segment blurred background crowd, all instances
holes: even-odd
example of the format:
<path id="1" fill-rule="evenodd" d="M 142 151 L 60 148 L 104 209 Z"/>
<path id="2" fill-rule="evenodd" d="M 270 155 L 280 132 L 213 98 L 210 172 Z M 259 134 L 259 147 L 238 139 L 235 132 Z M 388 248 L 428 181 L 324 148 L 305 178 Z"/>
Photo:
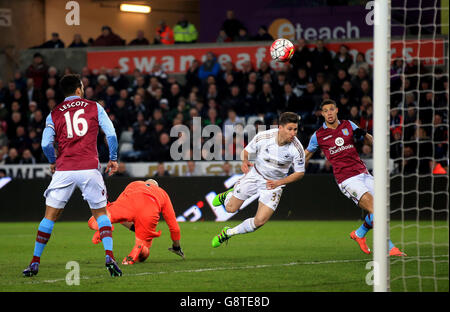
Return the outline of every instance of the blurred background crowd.
<path id="1" fill-rule="evenodd" d="M 243 125 L 276 125 L 279 114 L 285 111 L 293 111 L 301 116 L 298 136 L 304 147 L 308 146 L 309 138 L 323 123 L 319 106 L 324 99 L 336 100 L 339 110 L 339 118 L 351 120 L 370 134 L 373 130 L 373 95 L 372 70 L 361 52 L 354 59 L 344 43 L 335 55 L 328 50 L 324 41 L 307 42 L 302 38 L 296 42 L 296 51 L 290 63 L 286 63 L 280 71 L 274 71 L 265 61 L 256 69 L 247 61 L 239 71 L 231 61 L 220 65 L 215 54 L 208 52 L 204 63 L 196 59 L 181 78 L 166 73 L 160 64 L 155 64 L 149 74 L 135 70 L 131 76 L 124 76 L 118 68 L 104 69 L 94 74 L 86 67 L 79 73 L 83 82 L 86 99 L 97 101 L 105 108 L 116 129 L 120 146 L 120 159 L 125 162 L 155 161 L 160 162 L 171 161 L 170 146 L 178 138 L 169 136 L 171 127 L 183 124 L 192 129 L 193 117 L 201 117 L 202 125 L 232 126 Z M 437 163 L 448 157 L 448 80 L 441 68 L 425 68 L 416 58 L 408 64 L 402 59 L 394 59 L 391 68 L 391 157 L 395 162 L 396 169 L 408 173 L 429 173 Z M 58 88 L 59 78 L 74 71 L 68 66 L 63 73 L 47 62 L 40 53 L 36 52 L 31 63 L 25 71 L 16 70 L 13 81 L 0 81 L 0 164 L 46 163 L 40 143 L 46 117 L 53 107 L 65 99 Z M 216 42 L 247 41 L 267 41 L 272 39 L 265 26 L 260 27 L 257 34 L 250 36 L 242 23 L 234 17 L 233 11 L 228 11 Z M 196 43 L 198 33 L 193 25 L 183 17 L 172 29 L 162 20 L 153 44 Z M 108 26 L 104 26 L 98 38 L 84 41 L 78 33 L 69 47 L 125 45 L 125 41 Z M 229 147 L 223 140 L 223 151 L 229 150 L 237 160 L 249 137 L 241 140 L 237 135 Z M 103 134 L 99 133 L 98 147 L 100 162 L 108 161 L 108 149 Z M 52 39 L 35 48 L 65 48 L 65 44 L 54 32 Z M 358 142 L 357 148 L 362 158 L 372 158 L 372 147 Z M 129 45 L 149 45 L 144 33 L 140 30 Z M 324 167 L 310 165 L 308 172 L 332 172 L 327 162 Z M 317 152 L 315 158 L 322 157 Z"/>

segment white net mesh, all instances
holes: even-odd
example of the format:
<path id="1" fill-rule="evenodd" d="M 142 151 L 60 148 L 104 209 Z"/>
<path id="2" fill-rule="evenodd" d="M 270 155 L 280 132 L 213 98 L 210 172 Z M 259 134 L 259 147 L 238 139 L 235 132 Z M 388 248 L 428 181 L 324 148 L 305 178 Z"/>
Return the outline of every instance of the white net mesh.
<path id="1" fill-rule="evenodd" d="M 449 61 L 448 52 L 448 0 L 391 0 L 391 33 L 392 37 L 391 92 L 391 130 L 390 157 L 394 160 L 395 168 L 391 175 L 390 192 L 390 238 L 399 248 L 407 253 L 408 257 L 391 259 L 390 274 L 391 291 L 449 291 L 448 255 L 449 239 L 449 213 L 448 138 L 448 113 L 449 109 L 448 92 Z"/>

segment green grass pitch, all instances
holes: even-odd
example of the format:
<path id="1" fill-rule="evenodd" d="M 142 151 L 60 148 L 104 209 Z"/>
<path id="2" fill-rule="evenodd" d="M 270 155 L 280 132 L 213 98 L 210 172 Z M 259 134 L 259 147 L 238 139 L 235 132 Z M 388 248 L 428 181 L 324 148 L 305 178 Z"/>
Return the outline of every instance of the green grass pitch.
<path id="1" fill-rule="evenodd" d="M 182 238 L 181 243 L 186 256 L 186 261 L 166 250 L 171 244 L 168 228 L 162 221 L 157 228 L 162 230 L 162 236 L 154 240 L 149 257 L 145 262 L 130 266 L 120 265 L 124 274 L 121 278 L 111 278 L 104 266 L 104 255 L 103 246 L 91 244 L 92 231 L 88 229 L 86 222 L 62 222 L 56 223 L 52 236 L 42 256 L 39 274 L 31 278 L 22 277 L 21 272 L 29 263 L 32 256 L 38 223 L 0 223 L 0 291 L 112 291 L 116 292 L 139 291 L 158 291 L 167 292 L 180 291 L 195 292 L 224 291 L 239 292 L 266 291 L 311 292 L 372 291 L 372 286 L 367 285 L 366 277 L 370 270 L 365 267 L 372 257 L 362 253 L 354 242 L 349 237 L 349 233 L 360 225 L 361 221 L 270 221 L 256 232 L 231 238 L 228 244 L 215 249 L 211 248 L 211 240 L 225 225 L 234 226 L 240 221 L 222 223 L 210 222 L 180 223 Z M 420 229 L 412 222 L 404 231 L 394 226 L 399 224 L 392 221 L 391 239 L 409 255 L 404 259 L 392 259 L 391 270 L 391 291 L 449 291 L 448 272 L 448 242 L 449 236 L 447 223 L 437 221 L 432 228 L 429 222 L 420 223 Z M 120 225 L 115 225 L 114 237 L 114 253 L 119 262 L 131 251 L 134 244 L 134 234 Z M 66 276 L 69 272 L 65 265 L 70 261 L 77 261 L 80 268 L 80 285 L 66 285 Z M 368 233 L 368 245 L 372 245 L 372 232 Z M 433 275 L 439 279 L 427 278 Z M 429 244 L 433 239 L 436 244 Z"/>

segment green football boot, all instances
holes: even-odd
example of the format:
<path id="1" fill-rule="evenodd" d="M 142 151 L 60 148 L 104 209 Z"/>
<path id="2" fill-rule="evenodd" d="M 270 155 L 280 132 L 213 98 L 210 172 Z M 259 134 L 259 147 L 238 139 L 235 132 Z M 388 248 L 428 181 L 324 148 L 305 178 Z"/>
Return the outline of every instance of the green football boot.
<path id="1" fill-rule="evenodd" d="M 212 239 L 212 247 L 215 248 L 219 247 L 222 243 L 228 240 L 231 236 L 227 235 L 226 232 L 230 227 L 226 226 L 227 227 L 224 227 L 220 233 Z"/>
<path id="2" fill-rule="evenodd" d="M 217 206 L 224 205 L 224 202 L 229 192 L 231 192 L 235 189 L 234 188 L 230 188 L 230 189 L 217 195 L 216 196 L 213 200 L 212 204 L 216 207 Z"/>

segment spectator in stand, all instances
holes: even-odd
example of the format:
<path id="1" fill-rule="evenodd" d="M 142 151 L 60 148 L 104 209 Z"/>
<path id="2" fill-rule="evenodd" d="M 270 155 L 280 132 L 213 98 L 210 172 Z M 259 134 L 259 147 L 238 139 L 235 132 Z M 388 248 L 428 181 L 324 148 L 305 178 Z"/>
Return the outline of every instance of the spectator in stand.
<path id="1" fill-rule="evenodd" d="M 353 63 L 353 61 L 352 57 L 348 52 L 348 47 L 343 44 L 339 47 L 339 51 L 335 56 L 333 60 L 333 67 L 335 72 L 336 72 L 341 69 L 345 70 L 347 72 L 350 67 Z"/>
<path id="2" fill-rule="evenodd" d="M 232 169 L 232 168 L 231 164 L 227 161 L 226 160 L 222 166 L 222 172 L 218 175 L 223 176 L 231 176 L 233 174 Z"/>
<path id="3" fill-rule="evenodd" d="M 218 78 L 220 71 L 221 70 L 220 65 L 217 61 L 216 56 L 212 53 L 214 52 L 208 52 L 206 55 L 206 60 L 199 68 L 198 76 L 201 81 L 204 83 L 209 76 L 213 76 L 214 78 Z"/>
<path id="4" fill-rule="evenodd" d="M 5 165 L 10 164 L 20 164 L 21 158 L 19 155 L 17 150 L 13 147 L 11 148 L 10 148 L 8 152 L 8 156 L 5 159 L 4 163 Z"/>
<path id="5" fill-rule="evenodd" d="M 252 39 L 252 40 L 257 41 L 272 41 L 274 40 L 272 36 L 268 33 L 267 27 L 265 25 L 261 25 L 258 29 L 258 33 Z"/>
<path id="6" fill-rule="evenodd" d="M 33 56 L 33 61 L 31 65 L 27 68 L 26 73 L 27 78 L 32 78 L 34 82 L 34 86 L 37 90 L 41 90 L 46 76 L 48 71 L 48 67 L 44 62 L 43 56 L 39 53 L 35 53 Z"/>
<path id="7" fill-rule="evenodd" d="M 109 82 L 113 87 L 114 85 L 115 90 L 118 90 L 127 89 L 129 85 L 129 81 L 128 80 L 124 75 L 120 73 L 120 68 L 118 67 L 114 67 L 111 72 L 111 76 L 110 77 Z"/>
<path id="8" fill-rule="evenodd" d="M 297 73 L 296 77 L 294 77 L 293 82 L 294 91 L 297 96 L 301 97 L 305 91 L 308 83 L 312 82 L 312 78 L 307 74 L 307 69 L 302 67 L 301 67 L 299 68 L 298 68 L 296 73 Z"/>
<path id="9" fill-rule="evenodd" d="M 444 124 L 442 116 L 439 113 L 435 113 L 433 123 L 434 128 L 432 139 L 433 137 L 434 149 L 434 154 L 435 158 L 438 162 L 442 162 L 443 167 L 448 166 L 445 162 L 447 157 L 448 151 L 448 125 Z"/>
<path id="10" fill-rule="evenodd" d="M 360 154 L 360 158 L 363 159 L 371 159 L 373 157 L 372 152 L 372 147 L 370 145 L 364 144 L 362 147 L 362 153 Z"/>
<path id="11" fill-rule="evenodd" d="M 325 46 L 323 40 L 320 39 L 316 41 L 316 47 L 312 52 L 312 74 L 315 78 L 315 76 L 318 72 L 322 72 L 328 75 L 332 72 L 332 66 L 333 66 L 331 53 L 329 51 Z"/>
<path id="12" fill-rule="evenodd" d="M 293 64 L 293 73 L 297 73 L 299 68 L 303 68 L 307 70 L 307 71 L 311 71 L 312 69 L 312 54 L 308 47 L 307 46 L 307 41 L 304 39 L 299 39 L 297 48 L 294 54 L 290 63 Z"/>
<path id="13" fill-rule="evenodd" d="M 173 30 L 168 26 L 164 20 L 159 21 L 159 27 L 157 28 L 155 37 L 154 42 L 154 44 L 161 44 L 168 45 L 173 44 L 175 43 Z"/>
<path id="14" fill-rule="evenodd" d="M 366 80 L 367 81 L 369 82 L 369 85 L 371 85 L 370 80 L 371 82 L 370 76 L 369 78 L 369 73 L 364 67 L 360 67 L 358 70 L 357 74 L 351 78 L 352 84 L 356 87 L 360 87 L 362 82 Z"/>
<path id="15" fill-rule="evenodd" d="M 170 136 L 165 132 L 164 132 L 160 134 L 158 142 L 152 152 L 152 161 L 164 162 L 165 161 L 171 161 L 172 159 L 170 155 Z"/>
<path id="16" fill-rule="evenodd" d="M 117 34 L 113 33 L 111 27 L 107 26 L 103 26 L 101 30 L 102 32 L 100 36 L 93 42 L 93 46 L 121 46 L 125 45 L 125 40 L 124 40 L 119 36 Z"/>
<path id="17" fill-rule="evenodd" d="M 16 70 L 14 73 L 14 82 L 16 86 L 17 89 L 22 90 L 26 88 L 26 80 L 23 76 L 20 70 Z"/>
<path id="18" fill-rule="evenodd" d="M 132 46 L 133 45 L 148 45 L 150 44 L 148 40 L 146 39 L 144 35 L 144 31 L 142 30 L 138 30 L 137 33 L 137 37 L 131 41 L 128 45 Z"/>
<path id="19" fill-rule="evenodd" d="M 402 137 L 402 132 L 401 128 L 395 128 L 397 129 L 390 133 L 392 134 L 390 141 L 390 148 L 389 150 L 390 154 L 390 158 L 394 160 L 394 162 L 398 168 L 400 165 L 400 161 L 398 158 L 402 157 L 402 150 L 403 146 Z"/>
<path id="20" fill-rule="evenodd" d="M 187 163 L 187 170 L 184 175 L 185 176 L 190 177 L 197 176 L 201 176 L 202 174 L 200 169 L 197 165 L 196 167 L 196 162 L 191 160 L 188 160 Z"/>
<path id="21" fill-rule="evenodd" d="M 5 144 L 5 146 L 0 145 L 0 164 L 3 165 L 5 164 L 5 161 L 7 157 L 8 153 L 8 148 Z"/>
<path id="22" fill-rule="evenodd" d="M 350 114 L 348 120 L 352 121 L 353 122 L 357 125 L 359 126 L 359 124 L 361 116 L 359 114 L 359 110 L 357 106 L 355 105 L 350 108 Z"/>
<path id="23" fill-rule="evenodd" d="M 221 29 L 223 29 L 228 37 L 232 39 L 239 35 L 239 31 L 243 26 L 242 22 L 239 20 L 235 18 L 234 11 L 230 10 L 229 9 L 226 13 L 226 19 L 223 23 Z"/>
<path id="24" fill-rule="evenodd" d="M 247 28 L 243 27 L 241 27 L 238 32 L 238 35 L 233 38 L 233 41 L 238 41 L 243 42 L 250 41 L 250 36 L 249 36 Z"/>
<path id="25" fill-rule="evenodd" d="M 151 72 L 149 73 L 149 77 L 155 77 L 163 84 L 165 84 L 168 78 L 167 74 L 164 70 L 160 63 L 155 63 L 152 68 Z"/>
<path id="26" fill-rule="evenodd" d="M 237 115 L 235 110 L 233 109 L 228 109 L 227 114 L 227 118 L 223 124 L 223 128 L 224 138 L 228 139 L 233 132 L 236 131 L 237 125 L 245 126 L 245 119 L 242 118 Z"/>
<path id="27" fill-rule="evenodd" d="M 36 159 L 33 156 L 30 150 L 31 149 L 25 149 L 22 154 L 21 161 L 20 159 L 20 164 L 34 164 L 36 163 Z"/>
<path id="28" fill-rule="evenodd" d="M 118 167 L 118 171 L 112 176 L 114 177 L 130 177 L 130 175 L 127 170 L 125 162 L 120 162 Z"/>
<path id="29" fill-rule="evenodd" d="M 189 43 L 194 43 L 197 41 L 198 37 L 198 33 L 196 28 L 193 24 L 188 21 L 185 15 L 182 15 L 181 19 L 180 20 L 175 26 L 173 29 L 174 36 L 174 40 L 176 44 Z"/>
<path id="30" fill-rule="evenodd" d="M 222 126 L 222 120 L 220 117 L 216 108 L 210 108 L 208 109 L 207 118 L 202 120 L 204 121 L 203 122 L 204 126 L 211 125 L 216 125 L 220 127 Z"/>
<path id="31" fill-rule="evenodd" d="M 216 40 L 217 43 L 231 42 L 233 41 L 232 38 L 228 37 L 228 36 L 225 31 L 226 30 L 222 29 L 219 32 L 219 34 Z"/>
<path id="32" fill-rule="evenodd" d="M 185 86 L 187 91 L 190 92 L 194 86 L 199 87 L 201 86 L 201 80 L 199 77 L 199 73 L 200 65 L 198 61 L 197 60 L 193 60 L 191 64 L 191 65 L 187 71 L 185 76 L 186 84 Z"/>
<path id="33" fill-rule="evenodd" d="M 349 67 L 348 72 L 349 74 L 353 76 L 358 75 L 360 67 L 361 68 L 363 68 L 368 75 L 370 72 L 370 68 L 368 63 L 366 62 L 364 53 L 358 52 L 355 62 Z"/>
<path id="34" fill-rule="evenodd" d="M 122 155 L 125 159 L 131 158 L 138 161 L 148 161 L 150 160 L 149 156 L 151 151 L 152 143 L 151 134 L 149 133 L 147 125 L 143 123 L 133 132 L 133 152 Z"/>
<path id="35" fill-rule="evenodd" d="M 94 95 L 97 100 L 102 99 L 104 99 L 106 94 L 106 89 L 108 85 L 108 79 L 106 75 L 102 74 L 98 76 L 97 80 L 97 84 L 94 91 Z"/>
<path id="36" fill-rule="evenodd" d="M 80 34 L 75 34 L 73 38 L 73 39 L 72 43 L 67 47 L 72 48 L 88 47 L 87 46 L 87 45 L 82 39 L 82 38 Z"/>
<path id="37" fill-rule="evenodd" d="M 360 128 L 366 131 L 371 134 L 372 134 L 373 130 L 373 106 L 371 105 L 369 105 L 365 110 L 361 112 L 361 117 L 359 125 Z"/>
<path id="38" fill-rule="evenodd" d="M 41 110 L 37 109 L 30 120 L 29 126 L 32 130 L 33 128 L 39 136 L 40 138 L 42 135 L 43 131 L 45 127 L 45 120 L 44 118 Z"/>
<path id="39" fill-rule="evenodd" d="M 432 172 L 434 163 L 433 160 L 433 145 L 430 137 L 426 131 L 425 127 L 419 125 L 416 129 L 415 135 L 412 137 L 415 142 L 415 149 L 419 162 L 419 169 L 418 167 L 419 174 L 427 174 Z"/>
<path id="40" fill-rule="evenodd" d="M 59 34 L 55 32 L 53 32 L 51 36 L 51 40 L 47 41 L 40 46 L 38 47 L 41 48 L 50 49 L 60 48 L 64 48 L 65 46 L 64 42 L 59 38 Z"/>
<path id="41" fill-rule="evenodd" d="M 299 106 L 299 99 L 296 94 L 295 94 L 291 85 L 292 84 L 286 83 L 284 86 L 280 101 L 280 105 L 278 109 L 282 112 L 288 111 L 293 112 L 298 112 L 300 107 Z"/>
<path id="42" fill-rule="evenodd" d="M 255 113 L 259 114 L 263 114 L 267 115 L 267 118 L 272 119 L 274 113 L 275 115 L 278 105 L 278 100 L 273 93 L 271 85 L 268 81 L 263 84 L 261 93 L 258 95 L 257 100 L 257 108 L 255 112 Z"/>
<path id="43" fill-rule="evenodd" d="M 321 101 L 320 95 L 317 92 L 314 83 L 310 82 L 306 83 L 306 87 L 305 91 L 299 99 L 300 105 L 299 113 L 301 117 L 305 122 L 309 122 L 310 120 L 311 115 L 315 110 L 316 107 L 318 107 Z"/>
<path id="44" fill-rule="evenodd" d="M 9 140 L 5 132 L 4 131 L 3 127 L 0 124 L 0 147 L 5 146 L 7 146 L 9 144 Z"/>
<path id="45" fill-rule="evenodd" d="M 155 175 L 154 173 L 154 177 L 161 177 L 166 176 L 166 177 L 170 176 L 170 173 L 165 169 L 164 164 L 163 162 L 159 162 L 157 166 L 157 169 Z"/>

